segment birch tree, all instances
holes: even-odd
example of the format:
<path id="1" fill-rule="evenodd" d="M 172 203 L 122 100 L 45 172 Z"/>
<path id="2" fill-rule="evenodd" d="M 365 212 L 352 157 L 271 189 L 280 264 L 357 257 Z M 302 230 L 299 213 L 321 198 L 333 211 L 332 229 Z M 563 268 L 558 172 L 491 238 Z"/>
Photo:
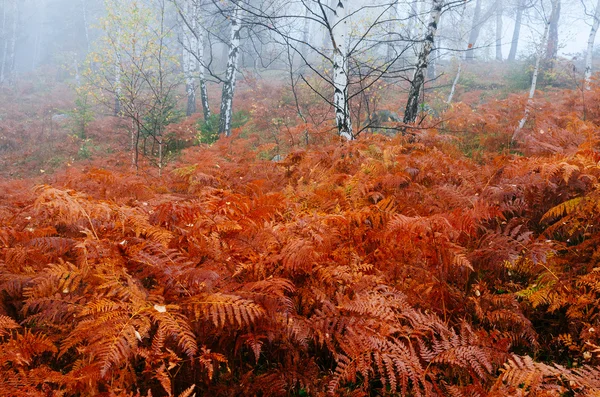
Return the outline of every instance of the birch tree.
<path id="1" fill-rule="evenodd" d="M 186 84 L 187 104 L 186 113 L 188 117 L 196 111 L 196 75 L 198 63 L 196 58 L 193 54 L 198 48 L 198 28 L 197 24 L 198 20 L 197 12 L 199 11 L 193 0 L 184 0 L 182 6 L 178 8 L 180 18 L 183 20 L 180 24 L 182 32 L 182 66 Z"/>
<path id="2" fill-rule="evenodd" d="M 539 75 L 541 61 L 544 54 L 544 50 L 546 49 L 547 41 L 552 18 L 545 18 L 544 30 L 541 39 L 541 41 L 537 48 L 536 61 L 533 72 L 531 85 L 525 109 L 524 114 L 513 134 L 511 139 L 511 143 L 515 142 L 519 136 L 524 126 L 528 119 L 533 107 L 533 100 L 536 88 L 538 75 Z M 552 0 L 552 9 L 555 9 L 559 0 Z"/>
<path id="3" fill-rule="evenodd" d="M 225 72 L 225 76 L 222 89 L 222 95 L 220 108 L 219 129 L 219 135 L 230 136 L 231 132 L 232 119 L 233 115 L 233 101 L 235 90 L 240 48 L 240 37 L 242 25 L 242 8 L 241 1 L 237 0 L 233 2 L 233 9 L 230 16 L 231 26 L 227 64 Z"/>
<path id="4" fill-rule="evenodd" d="M 412 16 L 400 16 L 395 10 L 400 2 L 392 0 L 366 4 L 344 0 L 303 0 L 290 3 L 283 7 L 259 9 L 251 6 L 244 12 L 254 18 L 254 22 L 271 31 L 281 44 L 288 47 L 284 53 L 291 59 L 290 52 L 298 55 L 302 65 L 289 75 L 294 89 L 300 84 L 304 84 L 318 95 L 332 110 L 336 133 L 349 141 L 369 127 L 363 126 L 356 131 L 354 120 L 360 121 L 361 111 L 369 108 L 360 104 L 369 97 L 365 93 L 385 76 L 393 78 L 407 78 L 407 74 L 413 70 L 412 65 L 402 65 L 397 61 L 408 54 L 416 42 L 407 32 L 406 23 Z M 325 31 L 324 38 L 319 35 L 306 41 L 303 18 L 316 27 L 313 31 Z M 395 27 L 393 33 L 389 26 Z"/>
<path id="5" fill-rule="evenodd" d="M 348 86 L 349 82 L 348 71 L 348 55 L 347 44 L 348 36 L 347 3 L 342 0 L 338 0 L 335 10 L 334 17 L 332 22 L 331 39 L 333 46 L 333 65 L 334 103 L 338 132 L 342 137 L 348 140 L 353 140 L 351 118 L 350 114 L 348 94 Z"/>
<path id="6" fill-rule="evenodd" d="M 426 35 L 417 59 L 416 66 L 409 91 L 408 97 L 403 120 L 407 124 L 415 122 L 418 112 L 419 99 L 425 82 L 425 75 L 428 66 L 430 54 L 434 46 L 434 42 L 442 10 L 444 4 L 443 0 L 433 0 L 433 5 L 430 14 L 430 21 L 427 27 Z"/>
<path id="7" fill-rule="evenodd" d="M 586 59 L 586 63 L 584 77 L 584 84 L 586 91 L 591 89 L 590 85 L 592 73 L 593 59 L 593 53 L 594 45 L 596 34 L 600 25 L 600 0 L 598 0 L 595 10 L 593 14 L 593 21 L 589 35 L 587 45 Z"/>
<path id="8" fill-rule="evenodd" d="M 119 106 L 118 115 L 130 120 L 129 130 L 131 143 L 131 163 L 134 168 L 139 167 L 140 141 L 144 143 L 142 154 L 146 154 L 145 144 L 148 139 L 152 143 L 149 160 L 161 170 L 164 164 L 164 127 L 174 116 L 174 91 L 179 83 L 176 70 L 179 66 L 175 55 L 168 51 L 170 42 L 169 36 L 170 28 L 166 26 L 165 16 L 166 10 L 165 0 L 158 0 L 155 8 L 148 7 L 143 1 L 135 0 L 125 3 L 114 0 L 106 0 L 105 4 L 107 13 L 101 24 L 104 34 L 96 45 L 97 49 L 90 54 L 90 60 L 94 65 L 94 69 L 88 68 L 85 74 L 86 80 L 96 99 L 107 106 Z M 111 104 L 114 97 L 117 104 Z"/>

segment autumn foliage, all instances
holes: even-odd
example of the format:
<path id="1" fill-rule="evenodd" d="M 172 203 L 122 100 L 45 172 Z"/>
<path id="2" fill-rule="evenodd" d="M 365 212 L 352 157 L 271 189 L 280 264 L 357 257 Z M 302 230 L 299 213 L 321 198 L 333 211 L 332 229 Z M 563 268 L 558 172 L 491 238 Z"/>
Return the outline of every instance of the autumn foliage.
<path id="1" fill-rule="evenodd" d="M 374 395 L 441 396 L 521 396 L 598 395 L 600 389 L 600 212 L 599 91 L 592 92 L 585 102 L 586 119 L 577 93 L 563 93 L 560 101 L 539 100 L 540 110 L 528 125 L 528 135 L 514 153 L 508 146 L 523 98 L 489 103 L 475 111 L 461 104 L 447 111 L 444 123 L 416 133 L 416 138 L 367 135 L 344 145 L 315 125 L 275 126 L 283 134 L 274 142 L 269 134 L 253 133 L 221 140 L 211 147 L 190 147 L 162 179 L 98 164 L 74 166 L 60 172 L 43 184 L 6 180 L 0 183 L 0 392 L 8 396 L 201 396 L 363 396 Z M 253 113 L 258 132 L 274 127 L 259 102 Z M 284 160 L 268 161 L 276 146 Z M 308 131 L 311 141 L 308 147 L 302 140 Z"/>

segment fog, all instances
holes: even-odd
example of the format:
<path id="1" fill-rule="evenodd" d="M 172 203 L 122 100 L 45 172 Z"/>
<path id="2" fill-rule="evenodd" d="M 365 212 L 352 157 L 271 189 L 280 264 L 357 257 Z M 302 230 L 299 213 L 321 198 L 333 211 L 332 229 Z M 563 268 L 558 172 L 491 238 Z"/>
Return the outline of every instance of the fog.
<path id="1" fill-rule="evenodd" d="M 9 57 L 14 14 L 16 9 L 17 15 L 14 67 L 16 74 L 27 73 L 41 67 L 64 68 L 75 61 L 82 62 L 96 41 L 103 34 L 98 25 L 106 15 L 106 6 L 111 3 L 98 0 L 2 0 L 2 38 L 0 48 L 4 48 L 4 57 Z M 563 0 L 558 28 L 559 54 L 566 56 L 585 52 L 595 4 Z M 540 0 L 525 11 L 522 22 L 522 33 L 519 39 L 518 57 L 524 57 L 533 53 L 533 44 L 540 41 L 543 18 L 549 18 L 549 5 Z M 443 40 L 445 34 L 450 39 L 457 39 L 456 34 L 462 35 L 465 47 L 476 1 L 451 4 L 444 12 L 440 25 L 440 36 Z M 423 24 L 428 12 L 427 3 L 422 2 L 391 4 L 381 2 L 383 8 L 374 8 L 374 3 L 355 1 L 347 2 L 355 10 L 369 6 L 369 14 L 376 14 L 386 8 L 395 8 L 405 16 L 411 15 L 411 7 L 415 7 Z M 476 49 L 476 59 L 485 60 L 493 58 L 496 18 L 492 16 L 481 22 L 481 37 Z M 514 26 L 515 1 L 504 4 L 501 37 L 503 54 L 509 53 Z M 226 52 L 222 44 L 227 38 L 215 34 L 212 41 L 215 46 L 213 54 L 217 61 L 223 63 Z M 304 12 L 298 4 L 285 2 L 285 10 L 298 13 L 296 30 L 302 31 Z M 207 10 L 207 28 L 225 29 L 213 24 L 219 17 L 214 15 L 216 7 L 207 2 L 204 6 Z M 250 7 L 280 13 L 282 4 L 271 3 L 267 5 L 249 1 Z M 449 26 L 445 23 L 452 19 L 449 14 L 465 13 L 460 26 Z M 310 38 L 322 40 L 324 33 L 313 26 Z M 358 24 L 365 14 L 358 12 L 353 18 Z M 252 54 L 247 47 L 243 57 L 253 57 L 261 54 Z M 484 0 L 482 10 L 494 5 L 488 0 Z M 399 27 L 407 22 L 401 17 L 397 22 Z M 3 59 L 6 68 L 11 59 Z M 448 50 L 443 56 L 452 56 Z M 177 35 L 176 28 L 172 27 L 173 33 Z M 456 50 L 461 49 L 456 41 Z M 175 13 L 174 7 L 168 12 Z M 159 3 L 148 0 L 147 3 Z"/>

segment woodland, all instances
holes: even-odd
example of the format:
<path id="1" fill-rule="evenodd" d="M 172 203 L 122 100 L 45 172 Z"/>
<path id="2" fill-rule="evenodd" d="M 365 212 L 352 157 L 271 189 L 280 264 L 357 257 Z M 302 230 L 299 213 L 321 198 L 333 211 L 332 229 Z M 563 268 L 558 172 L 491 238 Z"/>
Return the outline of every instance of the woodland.
<path id="1" fill-rule="evenodd" d="M 353 20 L 343 1 L 314 1 L 304 14 L 314 30 L 309 36 L 300 22 L 297 32 L 254 2 L 81 1 L 82 8 L 63 13 L 65 25 L 41 25 L 27 34 L 27 7 L 34 3 L 48 21 L 60 14 L 60 1 L 2 1 L 0 101 L 0 396 L 128 396 L 600 396 L 600 82 L 592 74 L 592 54 L 568 58 L 557 54 L 552 23 L 560 12 L 560 2 L 519 3 L 515 11 L 526 9 L 538 41 L 505 59 L 499 46 L 474 44 L 473 28 L 493 36 L 499 22 L 517 15 L 499 2 L 391 2 L 375 20 Z M 388 27 L 403 20 L 397 41 L 365 40 L 383 26 L 383 37 L 392 37 Z M 334 43 L 327 51 L 316 44 L 317 32 Z M 595 36 L 600 15 L 587 9 Z M 418 30 L 414 12 L 422 12 L 425 28 Z M 63 35 L 71 28 L 81 33 L 71 42 Z M 462 22 L 463 32 L 452 28 L 450 17 Z M 398 3 L 410 12 L 388 14 Z M 354 33 L 364 25 L 370 34 Z"/>

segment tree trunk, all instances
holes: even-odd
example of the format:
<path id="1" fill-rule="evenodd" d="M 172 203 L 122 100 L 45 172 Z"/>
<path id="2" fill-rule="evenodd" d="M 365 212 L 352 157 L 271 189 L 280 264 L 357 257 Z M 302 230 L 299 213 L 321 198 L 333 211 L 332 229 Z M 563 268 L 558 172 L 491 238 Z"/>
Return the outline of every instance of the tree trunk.
<path id="1" fill-rule="evenodd" d="M 348 101 L 348 85 L 349 81 L 348 76 L 347 39 L 348 30 L 347 9 L 348 4 L 342 0 L 338 0 L 332 25 L 333 55 L 333 72 L 334 94 L 334 105 L 336 116 L 336 122 L 339 135 L 349 140 L 353 140 L 351 119 Z"/>
<path id="2" fill-rule="evenodd" d="M 82 11 L 84 30 L 86 41 L 86 46 L 87 54 L 91 53 L 90 52 L 90 45 L 89 28 L 87 16 L 87 0 L 81 0 L 82 7 Z"/>
<path id="3" fill-rule="evenodd" d="M 17 34 L 19 14 L 18 9 L 18 5 L 17 0 L 12 0 L 12 25 L 11 34 L 8 47 L 8 58 L 7 62 L 8 72 L 8 80 L 13 83 L 15 82 L 16 78 L 15 59 Z"/>
<path id="4" fill-rule="evenodd" d="M 543 32 L 542 40 L 538 48 L 536 59 L 536 63 L 534 68 L 530 90 L 524 114 L 523 118 L 520 121 L 518 126 L 515 130 L 513 134 L 511 139 L 511 143 L 514 143 L 528 119 L 530 113 L 533 106 L 533 98 L 535 93 L 538 75 L 539 73 L 540 65 L 546 43 L 548 37 L 550 24 L 550 19 L 545 25 L 544 34 Z M 560 0 L 553 0 L 552 3 L 553 9 Z"/>
<path id="5" fill-rule="evenodd" d="M 481 12 L 481 4 L 482 0 L 477 0 L 476 3 L 473 18 L 471 30 L 469 35 L 468 48 L 466 54 L 466 60 L 470 61 L 474 61 L 474 52 L 476 43 L 480 33 L 482 27 L 485 23 L 492 15 L 496 8 L 496 3 L 492 4 L 486 11 L 482 17 Z"/>
<path id="6" fill-rule="evenodd" d="M 197 31 L 196 29 L 197 48 L 196 52 L 198 59 L 199 83 L 201 100 L 204 119 L 207 120 L 210 118 L 211 114 L 210 106 L 208 100 L 208 94 L 206 85 L 205 70 L 204 48 L 205 42 L 204 29 L 203 31 L 204 21 L 202 11 L 201 2 L 200 0 L 196 0 L 194 4 L 196 8 L 195 14 L 197 18 L 196 25 Z"/>
<path id="7" fill-rule="evenodd" d="M 410 6 L 407 32 L 408 34 L 409 39 L 413 39 L 415 35 L 415 29 L 418 22 L 418 0 L 412 0 L 410 4 Z"/>
<path id="8" fill-rule="evenodd" d="M 220 111 L 219 130 L 219 134 L 223 134 L 230 137 L 233 111 L 232 107 L 236 81 L 236 76 L 238 64 L 241 24 L 241 6 L 236 2 L 231 21 L 231 34 L 229 46 L 228 59 L 226 68 L 225 81 L 223 85 Z"/>
<path id="9" fill-rule="evenodd" d="M 427 77 L 430 81 L 436 78 L 437 59 L 439 55 L 438 47 L 440 47 L 441 41 L 441 37 L 439 37 L 437 44 L 432 47 L 430 56 L 429 57 L 429 61 L 427 69 Z M 443 13 L 438 21 L 438 31 L 443 19 Z"/>
<path id="10" fill-rule="evenodd" d="M 590 84 L 592 72 L 593 60 L 593 53 L 594 43 L 597 31 L 600 24 L 600 0 L 598 1 L 594 15 L 594 19 L 591 30 L 589 36 L 587 45 L 586 64 L 584 77 L 585 81 L 584 85 L 586 90 L 590 90 Z"/>
<path id="11" fill-rule="evenodd" d="M 546 56 L 546 60 L 549 64 L 550 68 L 552 68 L 554 60 L 556 59 L 558 48 L 558 25 L 560 16 L 561 6 L 560 0 L 552 2 L 552 10 L 551 15 L 549 21 L 549 30 L 547 42 Z"/>
<path id="12" fill-rule="evenodd" d="M 512 37 L 511 43 L 511 47 L 509 52 L 508 61 L 515 61 L 518 44 L 520 33 L 521 24 L 524 7 L 524 0 L 520 0 L 518 6 L 516 13 L 515 24 Z"/>
<path id="13" fill-rule="evenodd" d="M 301 56 L 306 63 L 306 59 L 308 52 L 309 48 L 310 32 L 310 18 L 311 16 L 310 3 L 306 3 L 304 6 L 305 8 L 305 12 L 302 31 L 302 37 Z"/>
<path id="14" fill-rule="evenodd" d="M 193 56 L 192 52 L 197 50 L 198 46 L 197 39 L 197 17 L 196 15 L 197 9 L 191 0 L 185 0 L 183 7 L 183 13 L 187 23 L 182 21 L 181 25 L 182 29 L 182 40 L 183 44 L 182 63 L 183 71 L 186 83 L 187 105 L 186 113 L 188 117 L 196 111 L 196 75 L 198 60 Z"/>
<path id="15" fill-rule="evenodd" d="M 119 24 L 117 31 L 115 51 L 115 64 L 114 89 L 115 93 L 114 114 L 115 116 L 119 116 L 121 113 L 121 96 L 122 92 L 121 81 L 121 55 L 120 51 L 121 43 L 122 29 L 120 24 L 121 22 L 121 11 L 117 9 L 116 12 L 117 23 Z"/>
<path id="16" fill-rule="evenodd" d="M 458 81 L 459 81 L 462 69 L 462 64 L 461 59 L 458 59 L 458 64 L 457 73 L 453 82 L 450 93 L 447 100 L 447 104 L 451 104 L 455 91 Z"/>
<path id="17" fill-rule="evenodd" d="M 7 59 L 8 47 L 8 40 L 6 40 L 6 13 L 7 15 L 6 8 L 6 0 L 2 0 L 2 7 L 3 11 L 2 20 L 2 26 L 1 37 L 4 42 L 1 61 L 0 70 L 0 85 L 5 81 L 5 68 Z"/>
<path id="18" fill-rule="evenodd" d="M 418 114 L 418 109 L 419 99 L 424 83 L 424 79 L 428 64 L 430 54 L 434 45 L 434 41 L 443 5 L 443 0 L 433 0 L 433 5 L 430 14 L 430 22 L 427 28 L 426 36 L 420 53 L 418 58 L 416 67 L 409 92 L 407 103 L 403 119 L 404 123 L 414 123 Z"/>
<path id="19" fill-rule="evenodd" d="M 390 20 L 387 24 L 388 36 L 388 42 L 387 47 L 386 60 L 389 62 L 393 61 L 396 57 L 396 50 L 394 44 L 395 41 L 394 36 L 397 31 L 396 29 L 398 25 L 398 19 L 400 15 L 400 0 L 395 0 L 393 7 L 390 7 Z"/>
<path id="20" fill-rule="evenodd" d="M 502 40 L 503 18 L 503 0 L 497 0 L 496 11 L 496 61 L 503 61 L 502 48 Z"/>

